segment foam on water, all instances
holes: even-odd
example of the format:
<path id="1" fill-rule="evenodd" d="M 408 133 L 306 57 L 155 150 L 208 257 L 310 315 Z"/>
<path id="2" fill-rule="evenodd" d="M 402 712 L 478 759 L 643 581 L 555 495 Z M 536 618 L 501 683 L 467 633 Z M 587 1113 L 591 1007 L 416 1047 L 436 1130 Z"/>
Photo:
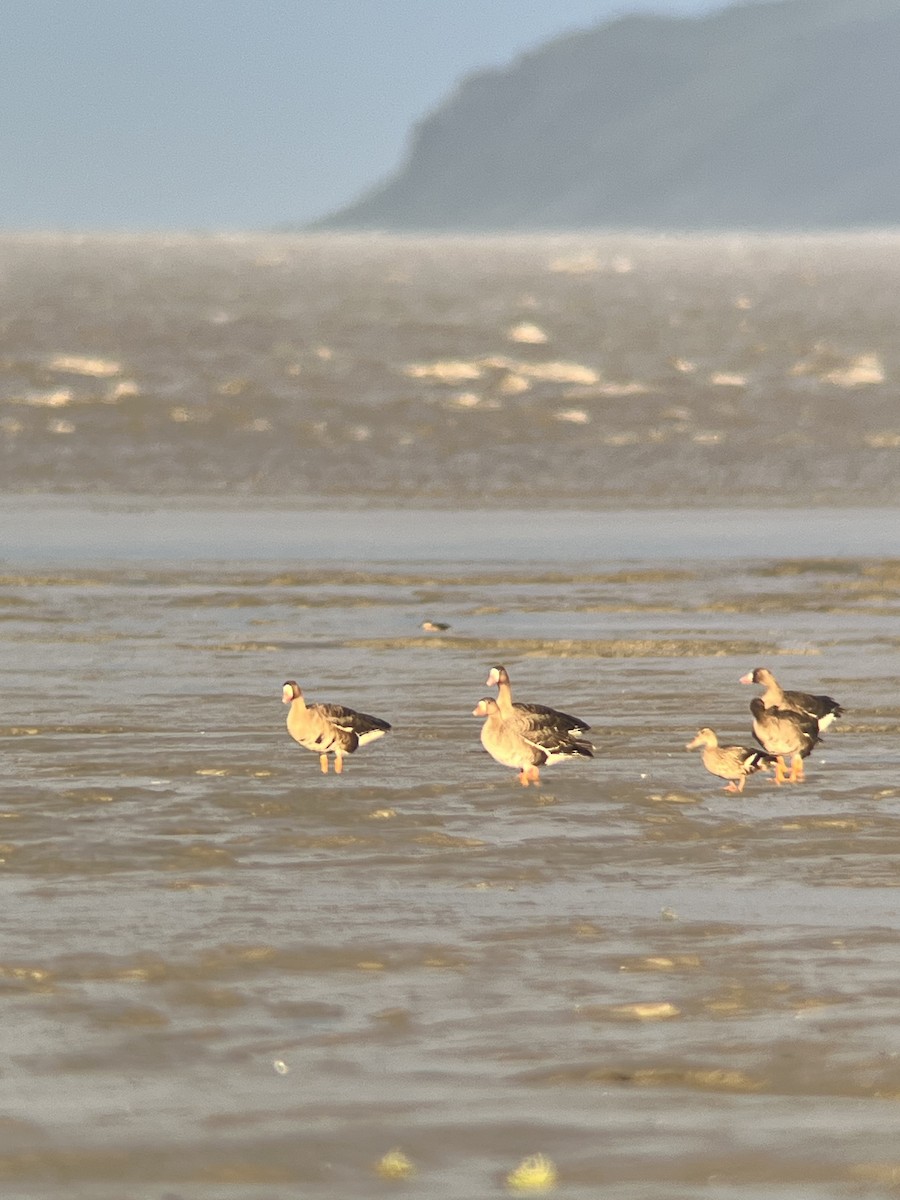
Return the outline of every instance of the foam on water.
<path id="1" fill-rule="evenodd" d="M 5 489 L 128 492 L 152 494 L 326 495 L 335 502 L 365 495 L 393 504 L 415 496 L 449 504 L 476 493 L 488 501 L 608 505 L 767 504 L 892 503 L 896 495 L 894 382 L 900 370 L 892 302 L 900 272 L 900 238 L 889 234 L 827 237 L 660 237 L 614 236 L 486 238 L 24 236 L 0 236 L 0 291 L 6 331 L 0 363 L 0 459 Z M 675 425 L 662 415 L 675 407 L 689 414 Z M 65 420 L 48 419 L 44 408 L 67 407 Z"/>

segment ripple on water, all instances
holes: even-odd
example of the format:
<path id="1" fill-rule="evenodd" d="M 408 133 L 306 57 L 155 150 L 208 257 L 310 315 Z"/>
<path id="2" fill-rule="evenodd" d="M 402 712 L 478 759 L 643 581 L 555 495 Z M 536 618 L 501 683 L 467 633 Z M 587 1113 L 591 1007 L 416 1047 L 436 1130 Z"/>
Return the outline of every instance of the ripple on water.
<path id="1" fill-rule="evenodd" d="M 367 1199 L 386 1183 L 375 1167 L 396 1147 L 416 1166 L 412 1185 L 465 1199 L 499 1188 L 524 1159 L 543 1152 L 557 1167 L 560 1189 L 693 1198 L 718 1171 L 741 1196 L 882 1186 L 897 1146 L 891 1105 L 900 1092 L 896 1022 L 896 862 L 900 844 L 895 561 L 854 559 L 694 561 L 512 564 L 404 562 L 361 570 L 284 561 L 8 573 L 2 585 L 4 779 L 0 785 L 0 874 L 9 915 L 0 965 L 0 1047 L 17 1101 L 15 1121 L 0 1122 L 0 1178 L 23 1195 L 120 1197 L 123 1189 L 245 1200 L 281 1188 Z M 727 795 L 683 745 L 703 723 L 749 740 L 747 669 L 768 661 L 785 684 L 834 693 L 848 712 L 811 755 L 802 788 L 754 775 L 741 795 Z M 509 666 L 516 696 L 584 714 L 597 749 L 595 760 L 546 768 L 542 787 L 524 789 L 482 751 L 471 709 L 498 660 Z M 296 676 L 314 696 L 385 714 L 395 729 L 329 776 L 286 735 L 280 687 Z M 450 631 L 424 637 L 423 618 L 449 622 Z"/>

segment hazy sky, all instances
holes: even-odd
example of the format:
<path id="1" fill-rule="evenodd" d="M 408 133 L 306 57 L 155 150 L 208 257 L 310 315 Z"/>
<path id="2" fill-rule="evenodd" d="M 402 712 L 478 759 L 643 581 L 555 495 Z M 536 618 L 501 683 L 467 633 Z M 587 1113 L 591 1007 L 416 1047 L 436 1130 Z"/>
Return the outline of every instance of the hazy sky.
<path id="1" fill-rule="evenodd" d="M 686 14 L 724 6 L 722 0 L 2 0 L 0 34 L 0 228 L 236 229 L 310 220 L 351 200 L 400 164 L 412 124 L 439 104 L 465 75 L 482 67 L 502 65 L 558 34 L 638 10 Z"/>

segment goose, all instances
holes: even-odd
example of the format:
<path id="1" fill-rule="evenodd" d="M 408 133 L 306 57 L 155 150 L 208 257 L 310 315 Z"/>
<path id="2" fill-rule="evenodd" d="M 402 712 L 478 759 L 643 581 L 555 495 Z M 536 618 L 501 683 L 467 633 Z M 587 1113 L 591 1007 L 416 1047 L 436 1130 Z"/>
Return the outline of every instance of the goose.
<path id="1" fill-rule="evenodd" d="M 576 756 L 593 758 L 593 748 L 589 742 L 574 737 L 570 729 L 553 718 L 553 710 L 519 715 L 515 723 L 505 720 L 498 703 L 493 697 L 485 697 L 478 702 L 472 715 L 485 718 L 480 737 L 484 748 L 498 763 L 518 769 L 518 779 L 522 786 L 540 783 L 540 767 Z"/>
<path id="2" fill-rule="evenodd" d="M 355 752 L 358 747 L 383 736 L 392 726 L 382 719 L 362 713 L 338 704 L 307 704 L 297 681 L 289 680 L 283 684 L 282 699 L 290 708 L 286 723 L 289 734 L 303 747 L 319 754 L 321 773 L 328 773 L 328 753 L 334 754 L 334 772 L 340 774 L 343 770 L 343 755 Z"/>
<path id="3" fill-rule="evenodd" d="M 588 732 L 591 727 L 583 720 L 547 706 L 538 704 L 513 702 L 510 678 L 506 668 L 500 664 L 491 668 L 485 685 L 498 687 L 497 703 L 504 721 L 526 730 L 534 717 L 540 717 L 552 723 L 557 727 L 566 729 L 570 734 L 578 735 Z"/>
<path id="4" fill-rule="evenodd" d="M 775 756 L 762 751 L 738 745 L 720 746 L 715 732 L 710 727 L 702 727 L 686 746 L 687 750 L 702 748 L 702 763 L 710 773 L 731 782 L 722 790 L 729 792 L 742 792 L 748 776 L 756 772 L 768 769 L 776 760 Z"/>
<path id="5" fill-rule="evenodd" d="M 834 720 L 842 716 L 844 709 L 833 698 L 823 695 L 816 695 L 795 691 L 784 691 L 768 668 L 758 667 L 739 678 L 742 684 L 757 684 L 765 689 L 761 697 L 766 708 L 774 708 L 798 712 L 813 717 L 816 721 L 820 731 L 827 729 Z"/>
<path id="6" fill-rule="evenodd" d="M 802 782 L 804 778 L 803 758 L 807 757 L 819 739 L 819 729 L 815 718 L 796 711 L 766 706 L 762 697 L 755 697 L 751 702 L 750 707 L 753 718 L 753 736 L 768 754 L 775 756 L 775 784 Z M 790 776 L 785 775 L 785 760 L 786 755 L 791 755 Z"/>

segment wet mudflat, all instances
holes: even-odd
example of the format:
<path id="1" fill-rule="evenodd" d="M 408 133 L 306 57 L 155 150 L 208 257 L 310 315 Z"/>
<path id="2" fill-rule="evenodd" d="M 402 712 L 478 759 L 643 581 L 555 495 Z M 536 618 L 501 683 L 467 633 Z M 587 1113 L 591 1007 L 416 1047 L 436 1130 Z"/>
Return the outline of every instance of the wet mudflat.
<path id="1" fill-rule="evenodd" d="M 294 1196 L 500 1196 L 507 1173 L 538 1151 L 557 1164 L 559 1197 L 695 1198 L 891 1195 L 898 1185 L 900 776 L 898 676 L 900 560 L 888 553 L 885 514 L 834 514 L 831 555 L 807 525 L 807 555 L 782 522 L 763 540 L 753 514 L 733 516 L 723 541 L 704 543 L 702 512 L 667 534 L 641 514 L 597 514 L 591 533 L 557 514 L 533 515 L 529 555 L 515 536 L 517 518 L 466 513 L 404 527 L 402 513 L 371 536 L 365 558 L 324 542 L 322 528 L 347 529 L 348 513 L 293 513 L 296 553 L 278 522 L 235 553 L 226 512 L 218 533 L 199 518 L 134 502 L 132 512 L 160 521 L 153 546 L 109 525 L 99 541 L 70 534 L 9 540 L 0 572 L 2 659 L 0 879 L 6 917 L 0 966 L 4 1106 L 0 1115 L 0 1176 L 5 1196 L 257 1200 Z M 785 685 L 834 694 L 848 711 L 808 759 L 806 784 L 778 788 L 762 773 L 730 796 L 684 745 L 702 724 L 750 745 L 747 669 L 767 664 Z M 542 787 L 523 789 L 481 750 L 473 708 L 496 661 L 509 667 L 516 697 L 557 705 L 590 721 L 597 758 L 545 770 Z M 311 698 L 344 702 L 392 721 L 393 733 L 348 759 L 343 778 L 327 775 L 284 731 L 281 682 L 296 677 Z M 373 1164 L 399 1146 L 417 1170 L 405 1184 L 381 1179 Z M 449 528 L 472 530 L 469 555 L 451 544 Z M 419 628 L 426 618 L 450 625 L 438 635 Z"/>

